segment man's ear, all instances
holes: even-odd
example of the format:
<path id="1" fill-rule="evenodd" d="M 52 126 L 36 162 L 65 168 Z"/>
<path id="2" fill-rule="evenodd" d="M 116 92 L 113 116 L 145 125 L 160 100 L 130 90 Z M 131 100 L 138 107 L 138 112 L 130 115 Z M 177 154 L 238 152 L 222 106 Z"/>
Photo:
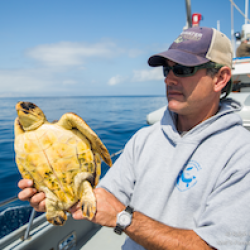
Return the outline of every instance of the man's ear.
<path id="1" fill-rule="evenodd" d="M 229 67 L 225 66 L 221 68 L 214 78 L 216 82 L 215 83 L 214 88 L 215 92 L 221 92 L 222 90 L 227 84 L 231 78 L 231 69 Z"/>

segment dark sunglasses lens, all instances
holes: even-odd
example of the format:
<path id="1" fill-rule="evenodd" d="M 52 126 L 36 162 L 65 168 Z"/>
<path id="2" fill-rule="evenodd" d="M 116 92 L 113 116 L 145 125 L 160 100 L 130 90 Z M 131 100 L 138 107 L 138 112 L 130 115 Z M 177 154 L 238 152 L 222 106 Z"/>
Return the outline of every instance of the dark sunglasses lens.
<path id="1" fill-rule="evenodd" d="M 176 76 L 183 77 L 192 75 L 194 73 L 195 67 L 188 67 L 180 65 L 175 66 L 171 67 L 167 66 L 163 66 L 163 71 L 164 77 L 167 77 L 168 74 L 171 69 L 173 69 L 173 72 Z"/>
<path id="2" fill-rule="evenodd" d="M 192 75 L 194 71 L 194 67 L 179 66 L 175 66 L 177 67 L 174 67 L 173 71 L 176 76 L 187 76 Z"/>

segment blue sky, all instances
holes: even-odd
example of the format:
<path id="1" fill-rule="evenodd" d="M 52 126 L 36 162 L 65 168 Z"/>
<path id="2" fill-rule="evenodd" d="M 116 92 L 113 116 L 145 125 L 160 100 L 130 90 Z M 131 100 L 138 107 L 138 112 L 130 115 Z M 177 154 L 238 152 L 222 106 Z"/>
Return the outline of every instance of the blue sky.
<path id="1" fill-rule="evenodd" d="M 147 63 L 148 58 L 154 54 L 166 50 L 175 38 L 179 35 L 186 23 L 186 17 L 185 0 L 177 0 L 173 1 L 167 0 L 130 0 L 124 1 L 116 0 L 45 0 L 41 1 L 35 0 L 1 0 L 0 6 L 0 97 L 19 96 L 57 96 L 130 95 L 165 95 L 165 89 L 161 68 L 150 68 Z M 220 30 L 231 39 L 231 4 L 229 0 L 213 0 L 207 1 L 191 0 L 192 8 L 192 13 L 200 13 L 204 16 L 200 26 L 217 27 L 217 21 L 220 20 Z M 234 30 L 240 32 L 244 19 L 235 8 L 234 11 Z M 245 0 L 234 0 L 240 9 L 245 13 Z"/>

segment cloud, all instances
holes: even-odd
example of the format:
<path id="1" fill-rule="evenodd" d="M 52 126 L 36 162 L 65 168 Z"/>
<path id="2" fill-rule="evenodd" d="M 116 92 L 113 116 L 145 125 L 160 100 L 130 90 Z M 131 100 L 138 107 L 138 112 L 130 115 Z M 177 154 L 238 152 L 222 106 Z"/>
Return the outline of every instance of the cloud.
<path id="1" fill-rule="evenodd" d="M 83 87 L 83 80 L 76 76 L 71 77 L 67 75 L 63 74 L 64 72 L 54 70 L 50 68 L 35 68 L 33 69 L 18 69 L 4 70 L 0 70 L 0 83 L 1 91 L 0 95 L 6 93 L 11 93 L 16 96 L 24 94 L 29 95 L 33 94 L 38 97 L 44 93 L 50 93 L 54 92 L 56 96 L 60 92 L 65 91 L 66 93 L 71 92 L 75 89 L 79 88 L 80 82 Z"/>
<path id="2" fill-rule="evenodd" d="M 165 79 L 164 78 L 162 70 L 162 67 L 157 67 L 152 69 L 146 70 L 134 70 L 132 81 L 133 82 L 142 82 L 156 80 L 156 81 L 161 80 Z"/>
<path id="3" fill-rule="evenodd" d="M 74 93 L 78 94 L 80 90 L 84 89 L 85 93 L 98 85 L 100 90 L 102 85 L 104 90 L 107 83 L 112 87 L 126 81 L 130 82 L 134 81 L 139 82 L 163 79 L 161 69 L 145 70 L 136 70 L 131 74 L 133 68 L 137 67 L 136 64 L 141 62 L 141 59 L 133 60 L 133 64 L 131 64 L 131 58 L 138 57 L 144 53 L 142 49 L 122 48 L 117 44 L 109 40 L 102 41 L 94 43 L 74 42 L 60 42 L 49 44 L 42 44 L 26 50 L 22 66 L 19 68 L 0 69 L 0 84 L 2 97 L 6 92 L 10 95 L 26 95 L 26 94 L 38 96 L 54 94 L 55 95 Z M 113 76 L 108 80 L 107 76 L 119 71 L 122 73 Z M 125 72 L 121 72 L 121 67 L 126 68 Z M 130 72 L 130 76 L 125 74 Z"/>
<path id="4" fill-rule="evenodd" d="M 119 75 L 111 77 L 109 81 L 108 80 L 108 84 L 112 86 L 115 85 L 116 85 L 124 81 L 124 77 L 123 77 Z"/>
<path id="5" fill-rule="evenodd" d="M 55 85 L 55 81 L 52 76 L 52 74 L 47 68 L 46 70 L 42 69 L 14 69 L 12 70 L 0 70 L 0 80 L 1 92 L 11 92 L 19 94 L 24 93 L 36 92 L 40 92 L 41 90 L 45 90 L 49 91 L 51 88 L 51 86 Z"/>
<path id="6" fill-rule="evenodd" d="M 61 42 L 53 44 L 48 44 L 40 45 L 31 49 L 27 50 L 27 56 L 36 60 L 48 66 L 59 66 L 57 67 L 66 66 L 80 66 L 88 60 L 93 57 L 98 58 L 110 58 L 116 56 L 124 52 L 117 47 L 115 43 L 109 41 L 99 42 L 101 43 L 90 44 L 75 42 Z"/>

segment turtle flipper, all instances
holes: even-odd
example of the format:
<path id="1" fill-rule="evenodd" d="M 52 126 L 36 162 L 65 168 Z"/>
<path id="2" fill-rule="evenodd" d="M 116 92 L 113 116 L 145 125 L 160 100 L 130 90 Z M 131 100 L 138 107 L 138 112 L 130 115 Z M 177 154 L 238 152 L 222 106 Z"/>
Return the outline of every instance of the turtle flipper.
<path id="1" fill-rule="evenodd" d="M 17 137 L 19 135 L 24 133 L 24 131 L 21 125 L 18 116 L 15 120 L 14 127 L 15 133 L 15 137 Z"/>
<path id="2" fill-rule="evenodd" d="M 53 216 L 51 213 L 47 213 L 46 217 L 48 221 L 49 222 L 54 225 L 57 226 L 63 226 L 66 220 L 67 220 L 67 216 L 65 212 L 63 211 L 58 211 L 54 213 L 53 212 Z"/>
<path id="3" fill-rule="evenodd" d="M 91 185 L 89 181 L 85 180 L 86 181 L 83 181 L 81 188 L 82 189 L 80 202 L 79 204 L 82 210 L 82 214 L 85 218 L 86 217 L 91 220 L 95 215 L 96 211 L 96 199 Z"/>
<path id="4" fill-rule="evenodd" d="M 101 174 L 101 161 L 100 157 L 98 153 L 97 154 L 96 152 L 95 157 L 96 173 L 94 186 L 92 187 L 96 187 L 99 181 Z"/>
<path id="5" fill-rule="evenodd" d="M 54 225 L 57 226 L 63 226 L 66 220 L 67 220 L 67 216 L 65 212 L 59 209 L 57 205 L 56 206 L 55 201 L 48 199 L 46 199 L 46 217 L 48 221 L 49 222 Z"/>
<path id="6" fill-rule="evenodd" d="M 77 115 L 73 113 L 65 113 L 58 122 L 57 124 L 65 128 L 66 129 L 70 130 L 74 128 L 78 129 L 83 135 L 87 137 L 87 138 L 91 143 L 93 149 L 97 151 L 105 162 L 111 167 L 112 163 L 109 152 L 108 151 L 102 142 L 96 134 L 87 124 L 82 118 Z"/>

